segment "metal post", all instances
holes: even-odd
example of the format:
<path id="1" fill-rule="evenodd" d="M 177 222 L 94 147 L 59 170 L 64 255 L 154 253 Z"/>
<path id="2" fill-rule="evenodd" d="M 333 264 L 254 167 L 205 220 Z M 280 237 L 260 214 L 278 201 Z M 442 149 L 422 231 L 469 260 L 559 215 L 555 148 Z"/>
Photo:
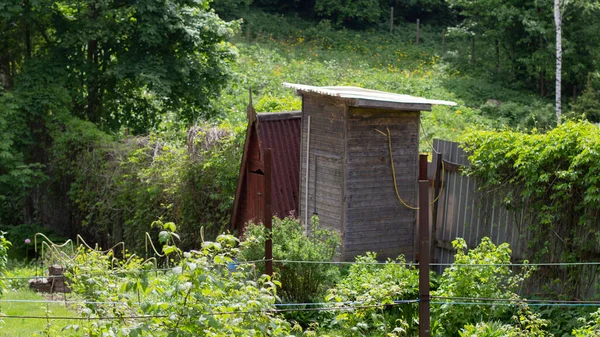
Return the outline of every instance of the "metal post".
<path id="1" fill-rule="evenodd" d="M 419 337 L 430 337 L 430 286 L 429 263 L 430 258 L 429 231 L 429 182 L 427 176 L 427 155 L 421 154 L 419 160 L 419 233 L 420 241 L 419 275 Z"/>
<path id="2" fill-rule="evenodd" d="M 436 160 L 435 177 L 434 191 L 433 198 L 436 201 L 433 203 L 432 216 L 432 224 L 430 240 L 430 255 L 431 253 L 430 260 L 432 262 L 434 262 L 435 256 L 436 234 L 437 230 L 437 216 L 441 190 L 442 168 L 442 163 L 443 157 L 442 153 L 436 153 L 435 156 Z"/>
<path id="3" fill-rule="evenodd" d="M 265 271 L 267 275 L 272 276 L 273 272 L 272 237 L 272 149 L 268 148 L 264 150 L 264 217 L 264 225 L 266 229 L 267 235 L 265 242 Z"/>

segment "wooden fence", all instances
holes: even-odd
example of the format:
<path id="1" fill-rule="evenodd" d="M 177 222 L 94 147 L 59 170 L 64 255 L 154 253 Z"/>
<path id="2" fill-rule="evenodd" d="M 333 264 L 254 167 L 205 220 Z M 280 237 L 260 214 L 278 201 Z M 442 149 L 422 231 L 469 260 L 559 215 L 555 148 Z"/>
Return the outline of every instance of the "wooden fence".
<path id="1" fill-rule="evenodd" d="M 516 211 L 511 211 L 509 194 L 517 194 L 516 187 L 506 186 L 491 190 L 480 190 L 478 182 L 476 178 L 463 175 L 460 171 L 470 165 L 467 154 L 460 148 L 458 143 L 436 139 L 433 144 L 434 150 L 432 164 L 429 168 L 429 177 L 436 178 L 436 168 L 439 173 L 433 187 L 432 196 L 439 197 L 433 206 L 432 231 L 435 235 L 433 254 L 433 262 L 444 263 L 453 263 L 453 251 L 451 242 L 457 238 L 464 238 L 470 248 L 475 247 L 483 237 L 489 237 L 495 245 L 508 241 L 513 251 L 513 256 L 516 260 L 523 258 L 529 234 L 525 222 L 525 207 Z"/>
<path id="2" fill-rule="evenodd" d="M 433 159 L 428 172 L 429 178 L 434 181 L 430 195 L 433 200 L 431 223 L 432 242 L 432 262 L 444 264 L 454 262 L 454 251 L 451 242 L 457 238 L 464 238 L 469 248 L 473 248 L 478 245 L 483 237 L 489 237 L 495 245 L 506 242 L 511 245 L 513 261 L 518 262 L 527 258 L 532 259 L 532 248 L 527 246 L 534 234 L 529 225 L 537 221 L 527 204 L 518 204 L 521 192 L 518 186 L 506 185 L 491 189 L 481 189 L 477 178 L 460 174 L 462 170 L 470 165 L 467 154 L 460 148 L 458 143 L 441 140 L 434 140 L 434 148 Z M 540 269 L 530 278 L 522 291 L 529 293 L 549 292 L 562 293 L 565 282 L 574 282 L 569 273 L 574 272 L 578 279 L 571 294 L 584 298 L 593 298 L 599 294 L 600 268 L 596 265 L 581 265 L 573 267 L 545 267 Z M 550 262 L 562 262 L 561 239 L 557 234 L 549 244 L 555 248 L 550 253 Z M 549 287 L 548 276 L 561 281 Z M 439 266 L 434 269 L 441 273 L 445 267 Z M 600 225 L 600 219 L 596 219 L 596 226 Z"/>

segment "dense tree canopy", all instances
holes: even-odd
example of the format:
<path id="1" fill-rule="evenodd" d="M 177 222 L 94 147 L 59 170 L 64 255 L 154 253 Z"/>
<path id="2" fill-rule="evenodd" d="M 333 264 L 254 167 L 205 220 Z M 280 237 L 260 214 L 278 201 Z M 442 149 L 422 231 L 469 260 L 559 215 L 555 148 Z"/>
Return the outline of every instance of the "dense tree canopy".
<path id="1" fill-rule="evenodd" d="M 170 0 L 166 1 L 112 1 L 108 0 L 70 1 L 28 1 L 2 0 L 0 4 L 0 25 L 5 28 L 0 36 L 1 53 L 0 58 L 0 71 L 5 89 L 20 93 L 19 98 L 26 100 L 26 93 L 36 86 L 40 78 L 46 78 L 45 90 L 52 90 L 49 103 L 67 109 L 77 116 L 92 121 L 104 129 L 112 130 L 125 126 L 142 133 L 156 123 L 161 112 L 175 111 L 185 120 L 192 121 L 199 116 L 210 114 L 209 100 L 216 94 L 227 79 L 227 65 L 234 57 L 233 48 L 223 41 L 234 32 L 235 23 L 226 23 L 209 10 L 209 1 Z M 22 107 L 34 114 L 47 114 L 49 107 L 36 106 L 28 107 Z"/>
<path id="2" fill-rule="evenodd" d="M 113 132 L 121 129 L 134 134 L 147 133 L 167 114 L 176 120 L 191 124 L 199 118 L 207 118 L 215 113 L 209 103 L 229 78 L 228 67 L 235 57 L 235 48 L 225 40 L 237 29 L 238 22 L 225 22 L 209 8 L 210 0 L 149 0 L 145 1 L 81 0 L 0 0 L 0 148 L 0 221 L 11 223 L 27 220 L 18 215 L 16 203 L 22 203 L 29 190 L 53 169 L 49 164 L 50 149 L 56 136 L 68 129 L 64 126 L 73 118 L 88 120 L 104 131 Z"/>

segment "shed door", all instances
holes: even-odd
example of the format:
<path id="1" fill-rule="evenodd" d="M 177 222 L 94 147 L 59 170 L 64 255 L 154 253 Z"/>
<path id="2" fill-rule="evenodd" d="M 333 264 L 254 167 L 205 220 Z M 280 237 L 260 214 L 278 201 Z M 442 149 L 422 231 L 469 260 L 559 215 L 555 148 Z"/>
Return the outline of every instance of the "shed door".
<path id="1" fill-rule="evenodd" d="M 255 223 L 262 222 L 264 221 L 264 198 L 263 194 L 264 190 L 264 174 L 259 170 L 256 172 L 250 172 L 250 170 L 246 176 L 247 178 L 247 198 L 249 215 L 249 219 Z"/>

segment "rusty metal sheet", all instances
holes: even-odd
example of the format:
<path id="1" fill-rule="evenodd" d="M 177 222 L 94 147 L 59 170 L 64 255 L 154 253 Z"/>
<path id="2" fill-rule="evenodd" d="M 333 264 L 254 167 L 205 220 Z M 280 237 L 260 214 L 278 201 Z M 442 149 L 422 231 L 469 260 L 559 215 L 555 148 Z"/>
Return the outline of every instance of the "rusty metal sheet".
<path id="1" fill-rule="evenodd" d="M 273 214 L 281 217 L 285 217 L 291 214 L 297 214 L 299 193 L 300 148 L 301 130 L 301 120 L 300 113 L 296 112 L 290 112 L 286 113 L 258 114 L 258 132 L 261 152 L 267 148 L 271 148 L 273 152 L 273 164 L 272 168 L 273 172 L 272 191 Z"/>

